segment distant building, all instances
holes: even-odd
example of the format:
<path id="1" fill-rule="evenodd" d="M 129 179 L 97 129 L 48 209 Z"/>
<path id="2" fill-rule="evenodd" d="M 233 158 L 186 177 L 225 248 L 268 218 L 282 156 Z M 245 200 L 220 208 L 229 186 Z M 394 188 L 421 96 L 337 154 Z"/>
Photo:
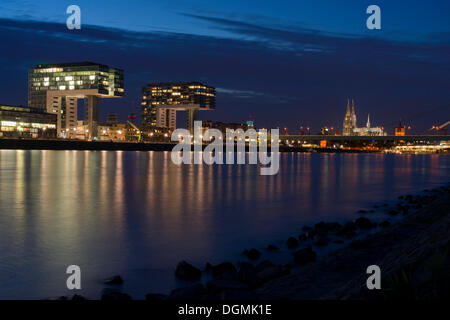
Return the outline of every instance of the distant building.
<path id="1" fill-rule="evenodd" d="M 28 79 L 28 104 L 33 107 L 42 109 L 48 112 L 57 114 L 57 133 L 59 137 L 72 138 L 76 138 L 77 125 L 78 117 L 77 112 L 78 106 L 77 99 L 85 99 L 85 107 L 86 105 L 85 117 L 88 127 L 88 135 L 91 139 L 97 136 L 97 124 L 99 120 L 99 98 L 105 98 L 122 97 L 124 94 L 124 87 L 123 70 L 111 68 L 105 65 L 89 62 L 80 62 L 78 63 L 41 64 L 29 70 Z"/>
<path id="2" fill-rule="evenodd" d="M 353 129 L 353 135 L 358 136 L 386 136 L 386 134 L 383 129 L 384 128 L 378 127 L 371 127 L 370 122 L 370 117 L 368 114 L 368 118 L 367 122 L 366 127 L 357 128 Z"/>
<path id="3" fill-rule="evenodd" d="M 0 105 L 0 122 L 1 126 L 0 131 L 0 137 L 13 137 L 36 138 L 56 138 L 56 130 L 57 116 L 54 114 L 48 113 L 44 110 L 37 108 L 18 106 L 4 105 Z"/>
<path id="4" fill-rule="evenodd" d="M 352 98 L 352 107 L 350 112 L 350 103 L 348 98 L 347 105 L 346 114 L 345 114 L 343 126 L 343 135 L 345 136 L 349 136 L 354 135 L 353 130 L 357 127 L 357 123 L 355 110 L 354 105 L 354 101 Z"/>
<path id="5" fill-rule="evenodd" d="M 202 126 L 205 130 L 211 128 L 217 129 L 222 132 L 223 135 L 225 135 L 227 129 L 234 130 L 240 129 L 244 130 L 244 131 L 248 129 L 248 125 L 247 124 L 235 123 L 226 123 L 215 121 L 211 121 L 205 120 L 207 121 L 202 121 Z"/>
<path id="6" fill-rule="evenodd" d="M 107 124 L 112 125 L 117 124 L 118 122 L 118 117 L 116 113 L 109 113 L 107 116 Z"/>
<path id="7" fill-rule="evenodd" d="M 204 85 L 198 82 L 172 82 L 170 83 L 154 83 L 143 86 L 141 107 L 142 111 L 142 125 L 145 127 L 153 126 L 154 127 L 166 127 L 173 130 L 176 129 L 176 111 L 187 111 L 187 121 L 186 128 L 192 132 L 193 128 L 193 124 L 197 117 L 198 110 L 215 110 L 215 88 Z"/>
<path id="8" fill-rule="evenodd" d="M 406 132 L 406 130 L 405 126 L 402 125 L 402 124 L 400 120 L 398 125 L 395 129 L 395 136 L 405 136 Z"/>
<path id="9" fill-rule="evenodd" d="M 352 100 L 352 106 L 350 112 L 350 104 L 348 99 L 346 113 L 344 118 L 343 129 L 343 136 L 385 136 L 386 134 L 382 127 L 371 127 L 370 121 L 370 117 L 368 114 L 368 119 L 365 127 L 357 128 L 357 120 L 355 110 L 354 100 Z"/>

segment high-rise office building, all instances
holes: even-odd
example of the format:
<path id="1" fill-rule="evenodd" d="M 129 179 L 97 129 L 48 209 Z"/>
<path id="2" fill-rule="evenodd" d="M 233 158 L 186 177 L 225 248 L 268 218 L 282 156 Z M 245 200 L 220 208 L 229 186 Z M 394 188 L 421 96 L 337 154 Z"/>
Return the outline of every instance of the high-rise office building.
<path id="1" fill-rule="evenodd" d="M 211 110 L 215 109 L 215 88 L 204 85 L 198 82 L 173 82 L 171 83 L 154 83 L 144 86 L 142 92 L 142 101 L 141 105 L 142 111 L 142 122 L 143 126 L 147 126 L 166 127 L 172 129 L 176 129 L 176 111 L 187 111 L 187 129 L 192 131 L 193 127 L 193 123 L 196 118 L 198 110 Z"/>
<path id="2" fill-rule="evenodd" d="M 81 62 L 77 63 L 41 64 L 29 70 L 28 81 L 28 104 L 33 107 L 43 109 L 49 112 L 57 114 L 57 127 L 58 137 L 63 137 L 72 138 L 76 136 L 78 99 L 85 99 L 85 119 L 88 125 L 89 138 L 95 138 L 97 135 L 97 124 L 99 116 L 99 98 L 105 98 L 122 97 L 124 94 L 124 82 L 123 71 L 119 69 L 111 68 L 105 65 L 89 62 Z"/>

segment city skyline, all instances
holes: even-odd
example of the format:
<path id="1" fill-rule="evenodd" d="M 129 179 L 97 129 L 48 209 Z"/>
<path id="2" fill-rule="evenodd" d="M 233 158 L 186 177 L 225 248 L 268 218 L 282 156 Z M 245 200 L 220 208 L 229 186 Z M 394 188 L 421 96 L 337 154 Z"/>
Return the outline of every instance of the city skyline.
<path id="1" fill-rule="evenodd" d="M 242 15 L 252 9 L 245 6 L 241 15 L 200 12 L 189 17 L 185 33 L 180 29 L 162 31 L 153 25 L 144 23 L 141 29 L 130 26 L 130 18 L 120 19 L 114 28 L 102 19 L 94 20 L 94 9 L 81 0 L 80 5 L 83 12 L 82 30 L 70 31 L 65 26 L 65 10 L 48 22 L 38 21 L 47 17 L 38 9 L 31 15 L 14 14 L 14 0 L 4 4 L 0 24 L 0 40 L 11 45 L 0 56 L 0 72 L 8 77 L 2 100 L 3 104 L 26 105 L 26 70 L 38 64 L 77 61 L 97 61 L 125 69 L 125 96 L 122 100 L 105 102 L 100 119 L 105 119 L 108 112 L 117 113 L 122 122 L 130 112 L 132 103 L 137 106 L 140 100 L 142 86 L 151 82 L 198 81 L 217 88 L 217 106 L 214 113 L 203 115 L 199 118 L 227 122 L 244 122 L 251 115 L 258 127 L 287 127 L 294 132 L 302 125 L 318 130 L 323 126 L 341 127 L 344 114 L 342 110 L 348 97 L 353 97 L 361 114 L 372 114 L 374 121 L 391 132 L 400 119 L 420 132 L 447 121 L 450 95 L 445 86 L 449 79 L 449 61 L 448 28 L 441 2 L 424 12 L 423 33 L 414 40 L 407 36 L 408 21 L 398 21 L 394 24 L 392 19 L 399 16 L 399 9 L 382 2 L 380 6 L 386 14 L 382 30 L 372 33 L 364 29 L 364 6 L 347 4 L 334 14 L 328 13 L 330 20 L 360 12 L 360 16 L 343 25 L 339 24 L 342 30 L 330 30 L 329 21 L 323 25 L 291 26 L 292 17 L 282 20 L 287 11 L 276 10 L 266 19 L 243 20 Z M 170 8 L 160 9 L 168 14 L 177 14 L 185 20 L 188 14 Z M 321 14 L 310 4 L 298 4 L 317 14 Z M 440 12 L 440 17 L 433 22 L 429 17 L 431 12 Z M 304 14 L 299 11 L 298 24 L 305 19 Z M 207 35 L 193 29 L 202 26 Z M 56 5 L 48 12 L 58 12 Z M 129 14 L 137 13 L 133 5 Z M 394 25 L 402 31 L 396 35 Z M 194 10 L 200 4 L 193 4 L 190 10 Z M 329 3 L 320 11 L 325 12 Z M 278 23 L 273 22 L 278 14 Z"/>

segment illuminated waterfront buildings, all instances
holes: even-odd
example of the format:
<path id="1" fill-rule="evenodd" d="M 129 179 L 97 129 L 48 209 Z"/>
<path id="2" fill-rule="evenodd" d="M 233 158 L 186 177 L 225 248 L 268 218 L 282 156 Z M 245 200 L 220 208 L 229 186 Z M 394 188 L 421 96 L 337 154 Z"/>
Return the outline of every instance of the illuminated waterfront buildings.
<path id="1" fill-rule="evenodd" d="M 99 98 L 105 98 L 122 97 L 124 94 L 124 87 L 123 70 L 111 68 L 105 65 L 88 62 L 80 62 L 78 63 L 41 64 L 29 70 L 28 81 L 28 104 L 33 107 L 42 109 L 48 112 L 57 114 L 57 137 L 75 138 L 77 134 L 77 123 L 78 117 L 77 113 L 78 99 L 85 99 L 86 115 L 86 120 L 88 128 L 88 138 L 94 138 L 98 136 L 97 128 L 97 124 L 99 120 Z"/>
<path id="2" fill-rule="evenodd" d="M 44 110 L 37 108 L 33 108 L 21 106 L 0 105 L 0 137 L 11 137 L 34 138 L 52 138 L 56 137 L 56 128 L 57 116 L 54 114 L 48 113 Z"/>
<path id="3" fill-rule="evenodd" d="M 176 128 L 176 111 L 187 111 L 187 129 L 192 131 L 194 121 L 196 120 L 197 112 L 201 110 L 215 110 L 215 88 L 204 85 L 198 82 L 174 82 L 170 83 L 154 83 L 143 86 L 141 107 L 142 111 L 142 123 L 145 128 L 149 126 L 174 129 Z"/>
<path id="4" fill-rule="evenodd" d="M 357 123 L 354 103 L 352 99 L 352 106 L 350 112 L 350 104 L 348 99 L 346 113 L 344 118 L 343 129 L 343 136 L 387 136 L 382 127 L 371 127 L 370 120 L 370 116 L 368 115 L 367 123 L 365 127 L 357 127 Z"/>

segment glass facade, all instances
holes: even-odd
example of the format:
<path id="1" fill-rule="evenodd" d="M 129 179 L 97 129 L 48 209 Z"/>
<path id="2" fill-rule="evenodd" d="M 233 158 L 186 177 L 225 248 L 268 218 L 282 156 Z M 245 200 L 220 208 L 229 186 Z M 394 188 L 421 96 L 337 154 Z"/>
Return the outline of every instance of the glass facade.
<path id="1" fill-rule="evenodd" d="M 145 126 L 156 126 L 157 122 L 157 113 L 156 108 L 161 105 L 177 105 L 198 104 L 201 109 L 215 109 L 215 89 L 216 88 L 204 85 L 198 82 L 175 82 L 171 83 L 157 83 L 149 84 L 143 87 L 141 107 L 142 111 L 142 124 Z"/>
<path id="2" fill-rule="evenodd" d="M 87 62 L 79 63 L 51 64 L 41 64 L 30 70 L 29 69 L 28 82 L 29 94 L 28 102 L 29 106 L 46 109 L 46 92 L 49 91 L 95 90 L 97 94 L 101 96 L 120 97 L 124 95 L 124 80 L 123 71 L 119 69 L 110 68 L 104 65 Z"/>
<path id="3" fill-rule="evenodd" d="M 13 137 L 36 138 L 56 138 L 56 127 L 57 115 L 46 112 L 39 108 L 35 108 L 19 106 L 0 105 L 0 137 Z"/>

